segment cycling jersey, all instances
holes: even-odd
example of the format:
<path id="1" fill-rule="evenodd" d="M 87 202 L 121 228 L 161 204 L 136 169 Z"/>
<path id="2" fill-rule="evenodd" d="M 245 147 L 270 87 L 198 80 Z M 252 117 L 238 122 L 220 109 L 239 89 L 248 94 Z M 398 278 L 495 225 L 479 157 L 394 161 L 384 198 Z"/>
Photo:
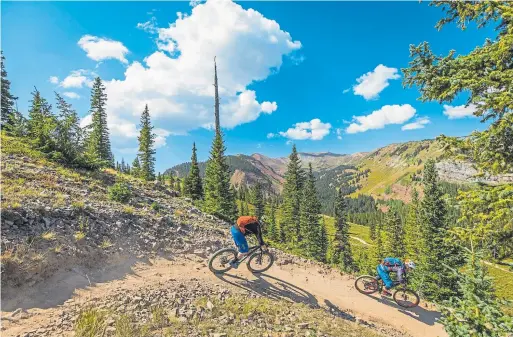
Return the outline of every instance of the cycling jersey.
<path id="1" fill-rule="evenodd" d="M 405 266 L 401 260 L 397 258 L 387 257 L 382 262 L 382 263 L 377 266 L 377 272 L 379 276 L 383 281 L 387 290 L 393 287 L 393 282 L 390 277 L 389 272 L 396 272 L 398 281 L 402 283 L 403 275 L 406 271 Z"/>

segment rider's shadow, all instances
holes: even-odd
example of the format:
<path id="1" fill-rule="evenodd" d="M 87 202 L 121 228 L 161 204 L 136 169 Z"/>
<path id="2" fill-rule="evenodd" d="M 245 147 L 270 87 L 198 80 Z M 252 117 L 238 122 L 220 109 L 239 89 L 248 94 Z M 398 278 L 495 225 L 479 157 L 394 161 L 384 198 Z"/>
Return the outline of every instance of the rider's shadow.
<path id="1" fill-rule="evenodd" d="M 441 313 L 439 312 L 427 310 L 420 306 L 420 305 L 413 308 L 405 308 L 401 307 L 397 304 L 391 299 L 386 297 L 381 296 L 381 298 L 374 296 L 366 295 L 375 299 L 379 302 L 395 308 L 400 312 L 419 321 L 424 323 L 428 325 L 433 325 L 441 318 Z"/>
<path id="2" fill-rule="evenodd" d="M 311 294 L 305 290 L 290 283 L 267 274 L 252 274 L 256 279 L 251 280 L 231 274 L 215 274 L 217 278 L 232 285 L 267 298 L 283 300 L 283 299 L 299 303 L 303 303 L 311 307 L 316 308 L 320 307 L 316 298 Z"/>

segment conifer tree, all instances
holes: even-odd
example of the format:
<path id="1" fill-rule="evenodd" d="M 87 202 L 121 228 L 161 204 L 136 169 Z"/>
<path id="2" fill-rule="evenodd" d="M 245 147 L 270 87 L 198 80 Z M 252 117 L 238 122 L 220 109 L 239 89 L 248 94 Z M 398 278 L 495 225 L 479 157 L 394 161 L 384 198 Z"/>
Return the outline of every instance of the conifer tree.
<path id="1" fill-rule="evenodd" d="M 58 151 L 62 154 L 62 158 L 65 164 L 77 166 L 83 164 L 81 156 L 82 150 L 83 131 L 80 125 L 80 119 L 78 115 L 71 105 L 64 100 L 58 93 L 55 93 L 57 102 L 57 107 L 59 111 L 59 117 L 56 135 L 56 144 Z"/>
<path id="2" fill-rule="evenodd" d="M 450 270 L 459 277 L 458 286 L 461 296 L 452 296 L 445 304 L 442 308 L 442 318 L 440 321 L 450 337 L 484 336 L 495 337 L 510 336 L 513 332 L 513 318 L 502 311 L 502 307 L 505 303 L 497 298 L 491 277 L 488 276 L 487 268 L 481 259 L 481 255 L 470 250 L 467 256 L 467 262 L 462 274 L 457 270 Z"/>
<path id="3" fill-rule="evenodd" d="M 9 132 L 9 126 L 14 122 L 13 119 L 17 117 L 15 114 L 14 103 L 17 98 L 12 95 L 10 91 L 10 82 L 7 78 L 7 72 L 5 68 L 5 58 L 2 51 L 1 53 L 0 51 L 1 65 L 1 124 L 2 128 L 6 128 Z"/>
<path id="4" fill-rule="evenodd" d="M 262 186 L 260 182 L 257 182 L 254 187 L 253 196 L 254 197 L 253 204 L 255 207 L 255 216 L 259 219 L 261 219 L 264 214 L 264 202 L 263 197 Z"/>
<path id="5" fill-rule="evenodd" d="M 319 225 L 319 232 L 318 236 L 319 242 L 319 261 L 324 262 L 326 262 L 326 258 L 329 244 L 329 242 L 327 234 L 326 226 L 324 217 L 321 217 L 321 222 Z"/>
<path id="6" fill-rule="evenodd" d="M 404 230 L 399 216 L 396 209 L 392 206 L 386 214 L 385 218 L 385 222 L 384 249 L 385 255 L 399 258 L 404 259 L 405 253 Z"/>
<path id="7" fill-rule="evenodd" d="M 55 147 L 53 136 L 57 126 L 57 119 L 52 113 L 51 106 L 41 95 L 36 87 L 35 90 L 32 94 L 31 106 L 29 111 L 28 130 L 28 134 L 33 140 L 34 138 L 37 147 L 44 152 L 51 152 Z"/>
<path id="8" fill-rule="evenodd" d="M 295 146 L 293 144 L 292 151 L 289 157 L 289 161 L 285 175 L 285 180 L 283 190 L 282 217 L 280 223 L 287 242 L 295 242 L 297 243 L 300 236 L 300 207 L 304 178 L 304 173 L 301 167 L 301 162 Z"/>
<path id="9" fill-rule="evenodd" d="M 184 183 L 185 185 L 185 195 L 189 197 L 194 200 L 199 200 L 203 198 L 203 185 L 201 180 L 199 167 L 197 159 L 197 152 L 196 147 L 194 142 L 193 144 L 191 160 L 191 166 L 188 177 L 186 178 Z"/>
<path id="10" fill-rule="evenodd" d="M 139 144 L 139 149 L 138 156 L 140 160 L 140 172 L 139 176 L 146 181 L 155 180 L 155 152 L 154 145 L 156 136 L 153 132 L 153 127 L 151 123 L 148 105 L 146 105 L 144 110 L 141 116 L 141 127 L 140 134 L 138 138 Z"/>
<path id="11" fill-rule="evenodd" d="M 373 248 L 373 258 L 375 263 L 379 263 L 386 257 L 385 254 L 383 244 L 383 230 L 382 232 L 383 227 L 381 223 L 379 221 L 376 225 L 376 234 L 375 245 Z"/>
<path id="12" fill-rule="evenodd" d="M 340 188 L 338 191 L 335 206 L 335 232 L 334 239 L 332 242 L 332 253 L 333 251 L 332 263 L 340 265 L 341 269 L 347 271 L 353 270 L 354 266 L 354 262 L 352 256 L 349 234 L 349 225 L 347 221 L 347 216 L 348 210 L 346 198 L 344 191 L 348 189 Z"/>
<path id="13" fill-rule="evenodd" d="M 447 231 L 448 227 L 446 223 L 446 208 L 443 193 L 440 188 L 435 164 L 433 160 L 429 160 L 425 162 L 423 182 L 425 196 L 421 203 L 420 214 L 422 242 L 426 245 L 423 247 L 423 253 L 420 259 L 415 278 L 422 284 L 422 289 L 418 290 L 428 299 L 434 301 L 446 300 L 449 296 L 454 295 L 454 290 L 457 289 L 455 276 L 445 268 L 439 269 L 441 262 L 455 269 L 461 261 L 460 255 L 456 246 L 449 241 L 444 239 L 448 237 Z M 432 270 L 437 270 L 436 274 Z"/>
<path id="14" fill-rule="evenodd" d="M 224 153 L 226 149 L 224 143 L 222 133 L 220 128 L 219 113 L 219 100 L 217 78 L 217 68 L 215 64 L 215 76 L 214 80 L 215 94 L 215 124 L 216 126 L 215 135 L 210 152 L 210 156 L 205 169 L 204 188 L 205 199 L 204 206 L 206 212 L 219 215 L 226 218 L 235 219 L 237 212 L 234 196 L 231 190 L 230 183 L 230 171 Z"/>
<path id="15" fill-rule="evenodd" d="M 92 89 L 90 113 L 92 117 L 92 122 L 88 127 L 89 132 L 86 143 L 86 156 L 88 160 L 97 165 L 104 166 L 114 166 L 114 158 L 112 154 L 107 123 L 107 117 L 106 106 L 107 96 L 105 92 L 105 87 L 98 76 L 94 81 Z"/>
<path id="16" fill-rule="evenodd" d="M 311 163 L 310 163 L 307 177 L 303 189 L 303 193 L 300 206 L 300 233 L 298 241 L 305 249 L 308 255 L 319 260 L 321 259 L 321 248 L 322 244 L 320 241 L 319 233 L 320 219 L 320 204 L 318 200 L 315 185 L 315 180 L 312 169 Z"/>
<path id="17" fill-rule="evenodd" d="M 413 189 L 412 201 L 409 205 L 404 227 L 405 243 L 405 257 L 406 257 L 415 261 L 419 261 L 419 257 L 422 251 L 422 248 L 424 245 L 422 237 L 420 234 L 421 230 L 419 218 L 419 201 L 417 189 Z"/>
<path id="18" fill-rule="evenodd" d="M 131 174 L 135 177 L 140 177 L 140 169 L 141 169 L 139 160 L 138 156 L 136 156 L 132 164 Z"/>
<path id="19" fill-rule="evenodd" d="M 271 201 L 269 205 L 269 216 L 267 226 L 268 224 L 268 234 L 271 239 L 272 240 L 280 242 L 279 241 L 279 231 L 276 222 L 276 206 L 274 200 L 271 200 Z"/>

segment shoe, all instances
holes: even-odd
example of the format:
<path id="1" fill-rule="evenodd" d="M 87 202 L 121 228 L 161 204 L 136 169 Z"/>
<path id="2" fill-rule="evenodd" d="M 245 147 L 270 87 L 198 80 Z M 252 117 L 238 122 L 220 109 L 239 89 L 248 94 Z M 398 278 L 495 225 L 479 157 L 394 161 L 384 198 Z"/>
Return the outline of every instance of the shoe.
<path id="1" fill-rule="evenodd" d="M 383 296 L 388 296 L 388 297 L 392 296 L 392 293 L 391 293 L 385 289 L 383 289 L 381 293 Z"/>
<path id="2" fill-rule="evenodd" d="M 232 268 L 237 269 L 239 264 L 240 263 L 236 260 L 233 260 L 229 262 L 229 264 Z"/>

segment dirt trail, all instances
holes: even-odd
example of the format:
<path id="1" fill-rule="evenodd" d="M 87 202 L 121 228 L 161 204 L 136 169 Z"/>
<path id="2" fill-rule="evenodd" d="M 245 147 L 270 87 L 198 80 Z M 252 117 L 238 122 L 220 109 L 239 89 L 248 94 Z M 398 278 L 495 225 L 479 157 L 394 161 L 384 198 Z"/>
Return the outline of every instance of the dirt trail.
<path id="1" fill-rule="evenodd" d="M 46 325 L 57 318 L 69 306 L 88 302 L 115 292 L 136 293 L 140 287 L 152 284 L 161 287 L 171 287 L 174 280 L 198 280 L 222 287 L 244 292 L 254 292 L 270 298 L 288 300 L 326 308 L 333 313 L 351 320 L 363 320 L 378 326 L 390 328 L 399 332 L 416 337 L 447 336 L 440 324 L 436 323 L 439 313 L 426 309 L 422 306 L 406 311 L 391 301 L 380 296 L 366 296 L 359 293 L 353 288 L 354 280 L 335 271 L 322 271 L 316 266 L 300 266 L 294 265 L 274 266 L 264 274 L 254 275 L 247 270 L 245 265 L 241 265 L 238 270 L 219 276 L 212 274 L 204 264 L 199 264 L 197 259 L 178 259 L 173 261 L 162 258 L 153 260 L 136 262 L 128 260 L 118 265 L 94 274 L 85 275 L 76 270 L 62 273 L 42 284 L 32 288 L 21 289 L 9 298 L 2 298 L 2 309 L 11 308 L 2 312 L 2 336 L 16 336 Z M 9 319 L 15 307 L 26 310 L 26 318 L 19 320 Z"/>

